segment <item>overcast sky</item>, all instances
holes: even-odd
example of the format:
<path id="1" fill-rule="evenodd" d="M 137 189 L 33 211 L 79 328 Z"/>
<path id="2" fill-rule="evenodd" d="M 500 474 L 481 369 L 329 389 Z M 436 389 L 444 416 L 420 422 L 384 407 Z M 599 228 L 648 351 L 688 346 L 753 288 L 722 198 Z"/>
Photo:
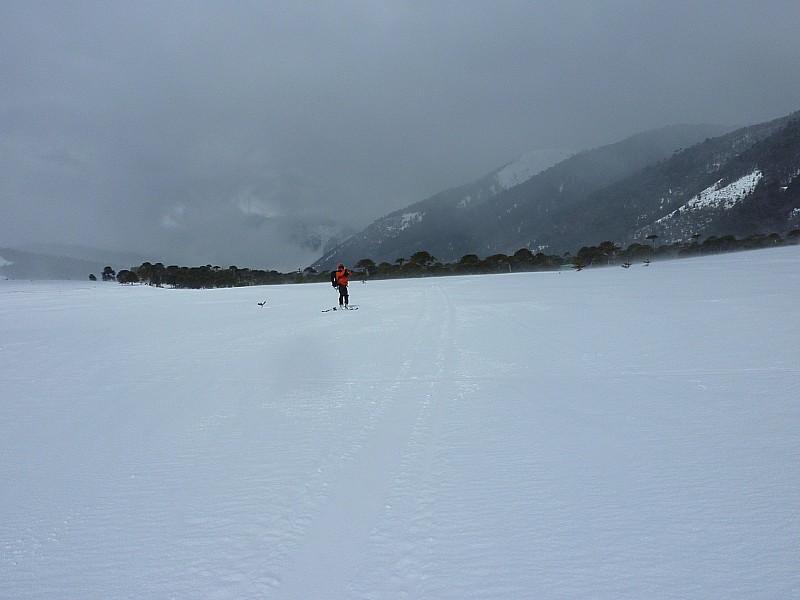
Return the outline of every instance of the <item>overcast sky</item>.
<path id="1" fill-rule="evenodd" d="M 376 218 L 448 188 L 470 182 L 526 152 L 543 149 L 587 149 L 610 143 L 641 131 L 677 123 L 753 124 L 800 110 L 800 3 L 796 0 L 466 1 L 168 1 L 109 2 L 6 0 L 0 6 L 0 247 L 53 242 L 143 252 L 165 262 L 230 264 L 286 270 L 308 265 L 314 257 L 287 243 L 295 222 L 331 217 L 360 229 Z"/>

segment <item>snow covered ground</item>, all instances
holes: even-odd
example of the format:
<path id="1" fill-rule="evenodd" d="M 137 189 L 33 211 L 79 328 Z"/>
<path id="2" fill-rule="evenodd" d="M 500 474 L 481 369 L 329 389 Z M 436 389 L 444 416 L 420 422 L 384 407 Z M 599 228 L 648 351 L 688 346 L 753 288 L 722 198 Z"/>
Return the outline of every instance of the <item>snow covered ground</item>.
<path id="1" fill-rule="evenodd" d="M 200 598 L 221 599 L 800 598 L 800 247 L 652 264 L 572 272 L 354 283 L 351 296 L 360 311 L 321 313 L 334 303 L 335 293 L 327 284 L 191 291 L 70 282 L 0 282 L 0 597 L 17 599 Z"/>

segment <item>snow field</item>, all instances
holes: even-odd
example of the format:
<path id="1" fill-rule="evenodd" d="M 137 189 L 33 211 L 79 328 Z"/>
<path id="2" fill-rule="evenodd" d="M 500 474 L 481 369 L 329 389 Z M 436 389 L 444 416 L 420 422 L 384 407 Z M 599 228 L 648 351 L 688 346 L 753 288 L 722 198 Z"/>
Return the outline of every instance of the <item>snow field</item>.
<path id="1" fill-rule="evenodd" d="M 797 597 L 800 593 L 800 406 L 798 400 L 800 249 L 792 248 L 588 271 L 353 283 L 350 297 L 361 311 L 320 313 L 337 300 L 329 285 L 309 285 L 190 291 L 69 282 L 0 282 L 0 597 L 13 598 L 710 598 Z"/>

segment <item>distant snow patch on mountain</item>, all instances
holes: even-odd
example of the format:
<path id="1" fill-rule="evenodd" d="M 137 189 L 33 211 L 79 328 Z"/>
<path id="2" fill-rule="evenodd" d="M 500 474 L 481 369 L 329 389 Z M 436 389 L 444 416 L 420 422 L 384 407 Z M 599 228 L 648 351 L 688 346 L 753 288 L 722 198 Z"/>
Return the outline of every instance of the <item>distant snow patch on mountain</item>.
<path id="1" fill-rule="evenodd" d="M 528 152 L 494 172 L 474 185 L 470 193 L 464 196 L 455 206 L 459 209 L 465 209 L 473 203 L 479 203 L 521 184 L 572 155 L 572 151 L 560 149 L 547 149 Z"/>
<path id="2" fill-rule="evenodd" d="M 561 150 L 536 150 L 525 154 L 502 168 L 495 174 L 495 178 L 500 188 L 496 193 L 517 186 L 571 155 L 571 151 Z"/>
<path id="3" fill-rule="evenodd" d="M 5 260 L 1 255 L 0 258 L 0 267 L 11 265 L 13 264 L 12 262 Z"/>
<path id="4" fill-rule="evenodd" d="M 412 212 L 408 213 L 401 214 L 399 221 L 393 226 L 391 226 L 388 228 L 393 230 L 398 232 L 406 229 L 412 225 L 421 222 L 424 215 L 424 213 L 416 212 Z"/>
<path id="5" fill-rule="evenodd" d="M 720 188 L 721 180 L 696 195 L 684 205 L 656 222 L 660 224 L 681 216 L 686 212 L 704 209 L 729 209 L 736 205 L 753 192 L 756 186 L 763 176 L 761 170 L 757 169 L 751 173 L 725 186 Z"/>

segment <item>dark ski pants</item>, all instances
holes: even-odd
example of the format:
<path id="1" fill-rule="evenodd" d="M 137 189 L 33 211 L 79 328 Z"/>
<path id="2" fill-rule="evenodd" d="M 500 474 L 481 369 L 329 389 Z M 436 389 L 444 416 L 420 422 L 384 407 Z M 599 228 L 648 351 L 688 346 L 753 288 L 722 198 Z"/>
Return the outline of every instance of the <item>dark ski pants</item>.
<path id="1" fill-rule="evenodd" d="M 342 285 L 338 285 L 339 297 L 339 305 L 342 306 L 342 305 L 347 306 L 349 303 L 349 298 L 348 289 L 347 285 Z"/>

